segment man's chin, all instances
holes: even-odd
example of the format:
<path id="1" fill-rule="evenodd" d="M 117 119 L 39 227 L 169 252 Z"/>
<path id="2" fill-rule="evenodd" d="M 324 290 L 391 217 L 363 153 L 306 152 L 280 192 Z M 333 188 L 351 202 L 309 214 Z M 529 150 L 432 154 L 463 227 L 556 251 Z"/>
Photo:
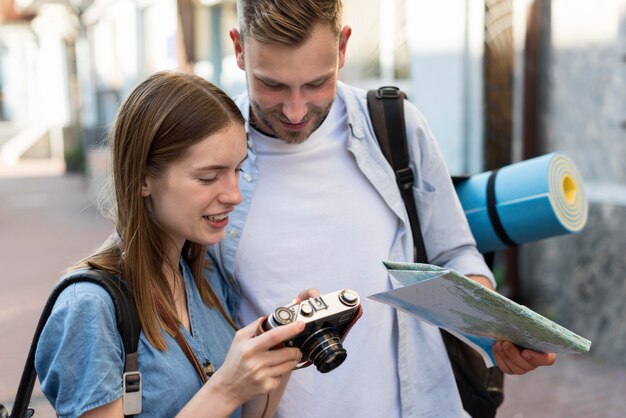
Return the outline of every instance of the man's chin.
<path id="1" fill-rule="evenodd" d="M 317 117 L 313 117 L 307 120 L 307 126 L 301 127 L 304 129 L 290 129 L 279 121 L 274 123 L 272 127 L 277 136 L 288 144 L 300 144 L 306 141 L 320 126 L 323 119 Z"/>
<path id="2" fill-rule="evenodd" d="M 312 132 L 296 132 L 284 131 L 279 133 L 279 138 L 288 144 L 292 144 L 295 145 L 300 144 L 306 141 L 310 136 Z"/>

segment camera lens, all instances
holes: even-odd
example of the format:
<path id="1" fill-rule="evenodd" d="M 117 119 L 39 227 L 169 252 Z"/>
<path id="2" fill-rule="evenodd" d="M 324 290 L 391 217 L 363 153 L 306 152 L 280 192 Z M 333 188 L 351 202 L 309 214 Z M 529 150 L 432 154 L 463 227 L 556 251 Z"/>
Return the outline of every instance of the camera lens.
<path id="1" fill-rule="evenodd" d="M 301 349 L 303 356 L 313 363 L 321 373 L 326 373 L 333 370 L 344 362 L 347 356 L 347 352 L 343 347 L 340 339 L 336 331 L 331 328 L 322 328 L 309 336 L 306 341 L 302 344 Z"/>

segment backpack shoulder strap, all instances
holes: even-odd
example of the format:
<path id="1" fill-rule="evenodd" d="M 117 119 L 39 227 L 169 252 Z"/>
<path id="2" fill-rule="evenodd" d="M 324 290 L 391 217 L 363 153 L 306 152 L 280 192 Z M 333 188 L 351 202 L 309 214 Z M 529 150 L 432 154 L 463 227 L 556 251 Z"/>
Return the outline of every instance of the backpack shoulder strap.
<path id="1" fill-rule="evenodd" d="M 385 86 L 375 90 L 369 90 L 367 94 L 368 108 L 374 131 L 382 152 L 396 174 L 396 180 L 408 214 L 414 243 L 414 261 L 418 262 L 427 263 L 428 261 L 418 216 L 417 209 L 412 190 L 414 182 L 414 175 L 409 164 L 410 160 L 409 156 L 404 115 L 404 101 L 407 95 L 396 87 Z"/>
<path id="2" fill-rule="evenodd" d="M 34 365 L 34 359 L 39 339 L 56 301 L 61 292 L 71 284 L 83 281 L 91 282 L 102 286 L 110 295 L 115 307 L 117 327 L 123 342 L 125 354 L 125 362 L 123 378 L 123 400 L 125 417 L 141 413 L 141 376 L 138 370 L 137 354 L 141 325 L 133 298 L 125 283 L 119 278 L 103 270 L 86 268 L 71 272 L 62 278 L 58 285 L 54 288 L 45 305 L 37 326 L 22 375 L 10 417 L 15 418 L 31 417 L 34 411 L 28 408 L 36 378 L 36 371 Z"/>
<path id="3" fill-rule="evenodd" d="M 382 87 L 377 90 L 369 90 L 367 95 L 369 112 L 374 130 L 382 151 L 394 171 L 409 217 L 414 242 L 415 262 L 428 262 L 414 199 L 412 194 L 413 174 L 410 168 L 403 108 L 403 100 L 407 97 L 397 87 Z M 498 406 L 503 402 L 503 373 L 497 368 L 486 369 L 479 354 L 472 348 L 445 331 L 441 330 L 442 337 L 451 363 L 464 408 L 473 416 L 494 417 Z M 458 177 L 453 181 L 458 182 L 465 181 L 464 177 Z M 479 375 L 483 381 L 476 380 Z"/>

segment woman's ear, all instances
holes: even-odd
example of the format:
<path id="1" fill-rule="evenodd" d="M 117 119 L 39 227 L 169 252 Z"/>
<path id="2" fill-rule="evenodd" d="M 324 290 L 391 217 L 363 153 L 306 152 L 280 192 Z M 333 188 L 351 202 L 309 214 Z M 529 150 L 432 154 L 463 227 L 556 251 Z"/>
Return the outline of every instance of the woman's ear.
<path id="1" fill-rule="evenodd" d="M 151 191 L 153 186 L 151 180 L 148 176 L 144 176 L 142 182 L 141 189 L 141 193 L 142 197 L 147 197 L 151 195 Z"/>

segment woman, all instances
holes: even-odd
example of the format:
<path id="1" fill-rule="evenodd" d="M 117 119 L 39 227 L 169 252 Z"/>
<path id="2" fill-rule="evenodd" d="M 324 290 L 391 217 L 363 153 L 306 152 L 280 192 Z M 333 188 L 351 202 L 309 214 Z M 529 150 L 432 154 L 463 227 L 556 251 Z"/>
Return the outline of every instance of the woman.
<path id="1" fill-rule="evenodd" d="M 214 291 L 203 273 L 205 247 L 224 238 L 229 213 L 241 200 L 238 185 L 239 172 L 247 154 L 244 120 L 232 100 L 219 89 L 199 77 L 175 72 L 161 72 L 149 77 L 132 91 L 120 108 L 110 134 L 114 191 L 114 210 L 115 232 L 101 247 L 73 268 L 90 267 L 109 271 L 124 278 L 134 298 L 142 325 L 138 354 L 143 390 L 141 415 L 149 417 L 217 417 L 240 416 L 242 404 L 255 399 L 257 410 L 265 407 L 265 395 L 283 387 L 289 372 L 300 360 L 300 351 L 295 348 L 269 349 L 279 342 L 294 336 L 303 330 L 302 322 L 277 328 L 255 338 L 256 321 L 236 333 L 220 302 L 224 295 Z M 36 366 L 43 391 L 60 417 L 122 417 L 122 390 L 123 348 L 116 326 L 112 299 L 100 286 L 81 281 L 65 289 L 57 301 L 40 339 L 36 356 Z M 204 385 L 174 337 L 178 329 L 201 364 L 214 366 L 217 370 Z"/>

